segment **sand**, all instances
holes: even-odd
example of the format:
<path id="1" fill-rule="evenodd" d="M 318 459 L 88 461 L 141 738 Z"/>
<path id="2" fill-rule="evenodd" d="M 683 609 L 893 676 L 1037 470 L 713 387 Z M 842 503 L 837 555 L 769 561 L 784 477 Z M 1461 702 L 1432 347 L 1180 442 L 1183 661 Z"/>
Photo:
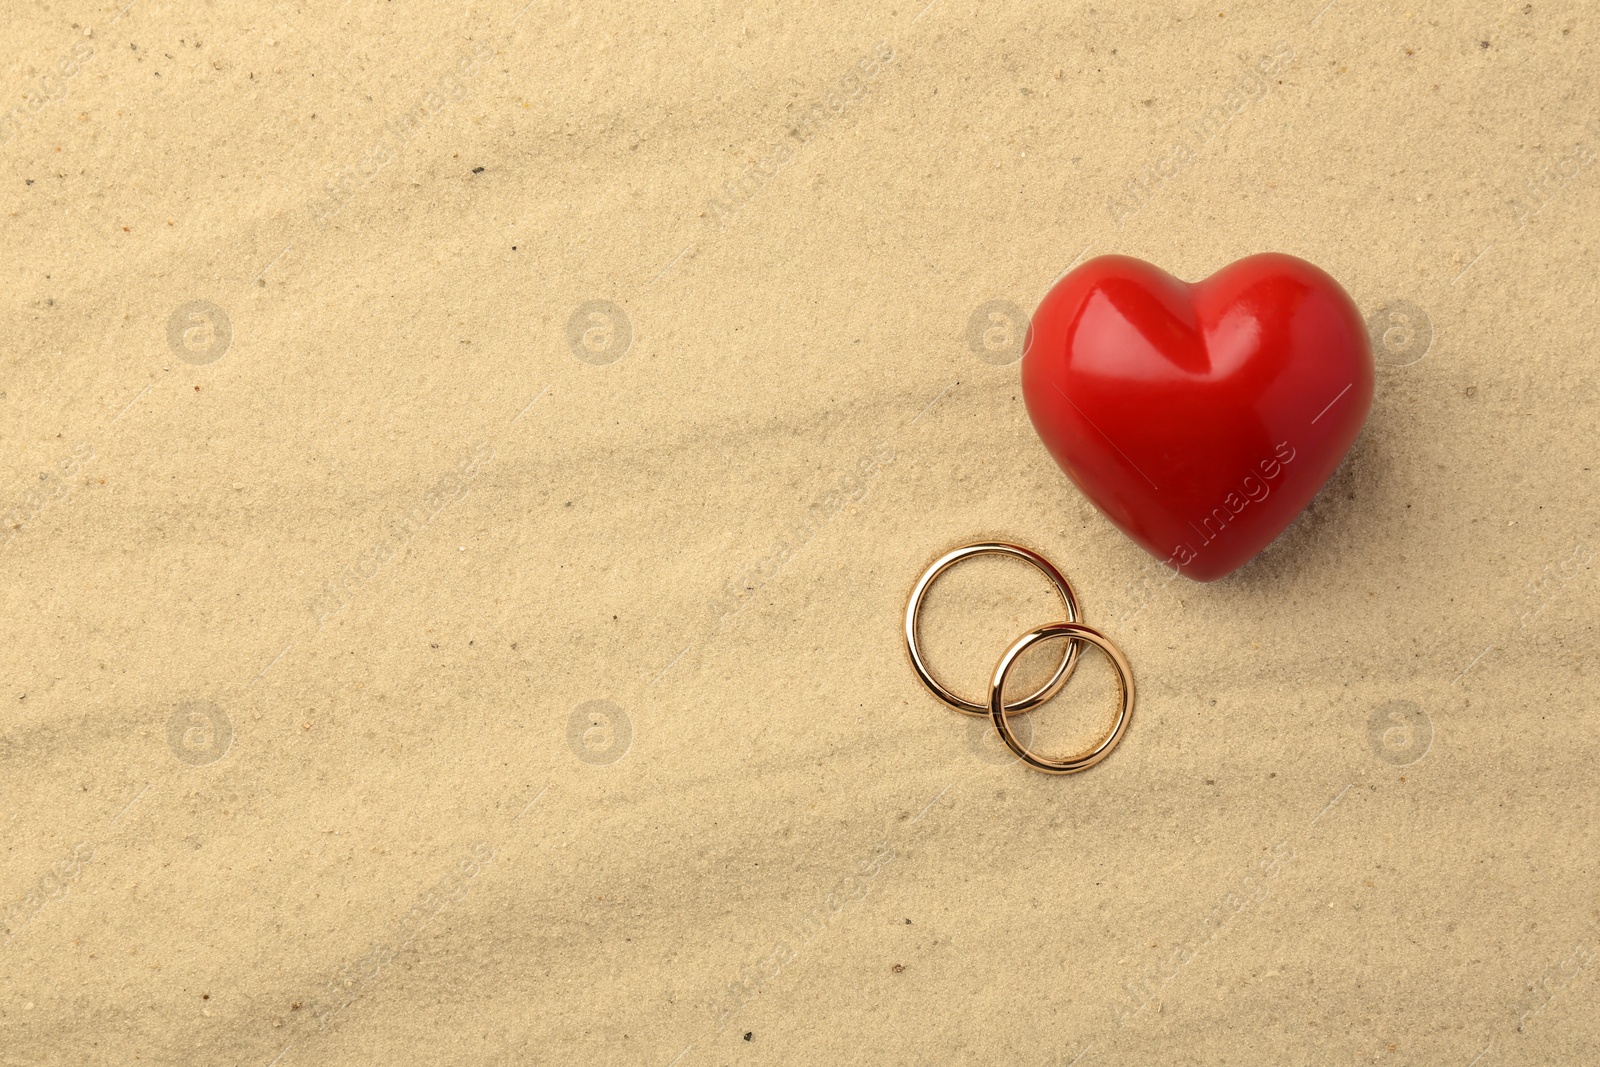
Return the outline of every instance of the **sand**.
<path id="1" fill-rule="evenodd" d="M 1580 3 L 1153 5 L 722 3 L 190 5 L 11 5 L 1 46 L 0 217 L 4 222 L 4 708 L 0 721 L 0 1064 L 1102 1064 L 1582 1063 L 1596 1059 L 1595 672 L 1597 234 L 1600 182 L 1595 10 Z M 1057 276 L 1092 254 L 1133 254 L 1191 281 L 1267 249 L 1305 257 L 1341 280 L 1372 325 L 1379 367 L 1371 420 L 1328 488 L 1262 557 L 1219 584 L 1171 580 L 1078 495 L 1033 435 L 1018 390 L 1019 325 Z M 1051 778 L 1007 761 L 987 729 L 928 697 L 905 662 L 899 616 L 919 570 L 953 544 L 1010 537 L 1051 557 L 1134 667 L 1140 702 L 1120 748 L 1087 774 Z M 1056 611 L 1025 564 L 991 559 L 949 574 L 928 602 L 929 657 L 953 684 L 976 694 L 1003 648 Z M 1094 656 L 1036 724 L 1047 749 L 1095 734 L 1115 695 L 1104 660 Z"/>

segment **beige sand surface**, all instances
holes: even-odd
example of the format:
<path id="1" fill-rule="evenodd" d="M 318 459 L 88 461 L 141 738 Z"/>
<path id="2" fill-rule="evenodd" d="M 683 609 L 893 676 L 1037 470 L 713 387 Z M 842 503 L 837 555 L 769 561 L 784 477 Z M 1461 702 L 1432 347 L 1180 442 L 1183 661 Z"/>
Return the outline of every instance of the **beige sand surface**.
<path id="1" fill-rule="evenodd" d="M 0 615 L 0 1064 L 443 1064 L 1574 1064 L 1600 1062 L 1595 679 L 1600 17 L 1591 3 L 908 3 L 281 3 L 5 0 L 0 49 L 2 611 Z M 1102 251 L 1138 255 L 1190 280 L 1263 249 L 1302 255 L 1338 277 L 1373 323 L 1381 367 L 1369 426 L 1331 485 L 1264 557 L 1218 585 L 1172 582 L 1077 495 L 1028 426 L 1007 331 L 1070 264 Z M 1003 761 L 989 736 L 918 688 L 901 649 L 900 610 L 915 574 L 943 548 L 1007 535 L 1053 557 L 1135 666 L 1141 701 L 1122 747 L 1089 774 L 1054 779 Z M 1008 641 L 1053 612 L 1028 569 L 993 560 L 942 585 L 928 608 L 930 650 L 941 671 L 975 689 Z M 1093 660 L 1037 727 L 1058 744 L 1093 733 L 1112 701 L 1105 664 Z"/>

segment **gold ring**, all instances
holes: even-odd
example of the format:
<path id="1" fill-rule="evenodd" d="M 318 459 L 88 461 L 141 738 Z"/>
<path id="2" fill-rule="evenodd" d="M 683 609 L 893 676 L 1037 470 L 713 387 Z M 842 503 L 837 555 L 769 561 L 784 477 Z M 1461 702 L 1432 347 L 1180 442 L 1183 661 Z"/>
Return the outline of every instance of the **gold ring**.
<path id="1" fill-rule="evenodd" d="M 1130 666 L 1118 648 L 1102 634 L 1090 627 L 1074 623 L 1056 623 L 1037 628 L 1024 635 L 1011 646 L 998 662 L 989 688 L 989 715 L 1008 747 L 1022 760 L 1038 770 L 1055 774 L 1070 774 L 1086 770 L 1104 759 L 1118 743 L 1126 729 L 1134 706 L 1135 692 Z M 1075 642 L 1087 642 L 1100 648 L 1108 657 L 1116 670 L 1121 703 L 1116 721 L 1109 733 L 1095 745 L 1076 756 L 1063 760 L 1053 760 L 1036 755 L 1019 741 L 1011 729 L 1003 699 L 1006 677 L 1017 658 L 1034 645 L 1042 641 L 1062 638 Z"/>
<path id="2" fill-rule="evenodd" d="M 1011 555 L 1029 562 L 1044 574 L 1061 598 L 1069 622 L 1076 622 L 1079 617 L 1076 599 L 1068 581 L 1048 560 L 1027 548 L 1004 542 L 982 542 L 961 547 L 945 554 L 933 562 L 918 580 L 907 604 L 904 623 L 906 644 L 913 668 L 923 683 L 942 701 L 964 714 L 983 716 L 990 714 L 989 705 L 968 700 L 952 692 L 936 678 L 923 660 L 920 650 L 920 608 L 927 591 L 940 574 L 962 559 L 983 554 Z M 1051 678 L 1037 692 L 1003 708 L 1007 716 L 1028 711 L 1049 700 L 1068 680 L 1079 657 L 1080 647 L 1076 640 L 1072 640 L 1062 661 Z"/>

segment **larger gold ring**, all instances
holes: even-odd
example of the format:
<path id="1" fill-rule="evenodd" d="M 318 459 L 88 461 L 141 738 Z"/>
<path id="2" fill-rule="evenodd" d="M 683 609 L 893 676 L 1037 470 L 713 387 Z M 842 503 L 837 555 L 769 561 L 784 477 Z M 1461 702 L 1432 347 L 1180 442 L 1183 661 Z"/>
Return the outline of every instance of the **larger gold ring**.
<path id="1" fill-rule="evenodd" d="M 1133 709 L 1135 696 L 1133 677 L 1127 660 L 1111 641 L 1090 627 L 1073 623 L 1058 623 L 1037 628 L 1024 635 L 1011 646 L 998 662 L 989 688 L 989 715 L 1007 745 L 1018 758 L 1039 770 L 1055 774 L 1070 774 L 1086 770 L 1104 759 L 1118 743 L 1126 729 Z M 1076 642 L 1087 642 L 1100 648 L 1110 659 L 1117 673 L 1120 701 L 1117 718 L 1110 732 L 1092 747 L 1076 756 L 1063 760 L 1054 760 L 1039 756 L 1018 741 L 1008 721 L 1003 695 L 1006 678 L 1016 659 L 1034 645 L 1042 641 L 1063 638 Z"/>
<path id="2" fill-rule="evenodd" d="M 908 601 L 904 623 L 906 644 L 913 668 L 925 686 L 945 703 L 964 714 L 983 716 L 990 714 L 989 705 L 968 700 L 951 691 L 936 678 L 923 660 L 920 650 L 920 612 L 923 599 L 934 581 L 946 570 L 962 559 L 983 554 L 1011 555 L 1029 562 L 1044 574 L 1061 598 L 1068 621 L 1075 623 L 1079 617 L 1076 598 L 1066 578 L 1047 559 L 1024 547 L 1004 542 L 982 542 L 961 547 L 945 554 L 933 562 L 918 580 Z M 1036 692 L 1003 708 L 1006 716 L 1028 711 L 1049 700 L 1069 679 L 1080 653 L 1079 642 L 1069 641 L 1067 652 L 1052 677 Z"/>

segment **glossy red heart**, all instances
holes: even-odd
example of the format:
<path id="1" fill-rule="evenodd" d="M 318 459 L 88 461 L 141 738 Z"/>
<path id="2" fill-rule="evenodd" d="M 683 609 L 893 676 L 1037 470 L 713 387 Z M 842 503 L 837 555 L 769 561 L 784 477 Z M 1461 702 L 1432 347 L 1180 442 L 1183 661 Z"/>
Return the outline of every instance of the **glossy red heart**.
<path id="1" fill-rule="evenodd" d="M 1098 257 L 1073 270 L 1053 287 L 1036 311 L 1021 371 L 1024 400 L 1035 429 L 1067 476 L 1110 520 L 1150 553 L 1189 578 L 1209 582 L 1235 571 L 1269 544 L 1313 498 L 1346 454 L 1366 419 L 1373 393 L 1373 362 L 1363 320 L 1348 294 L 1322 270 L 1292 256 L 1268 253 L 1241 259 L 1199 283 L 1187 284 L 1140 260 L 1121 256 Z"/>

